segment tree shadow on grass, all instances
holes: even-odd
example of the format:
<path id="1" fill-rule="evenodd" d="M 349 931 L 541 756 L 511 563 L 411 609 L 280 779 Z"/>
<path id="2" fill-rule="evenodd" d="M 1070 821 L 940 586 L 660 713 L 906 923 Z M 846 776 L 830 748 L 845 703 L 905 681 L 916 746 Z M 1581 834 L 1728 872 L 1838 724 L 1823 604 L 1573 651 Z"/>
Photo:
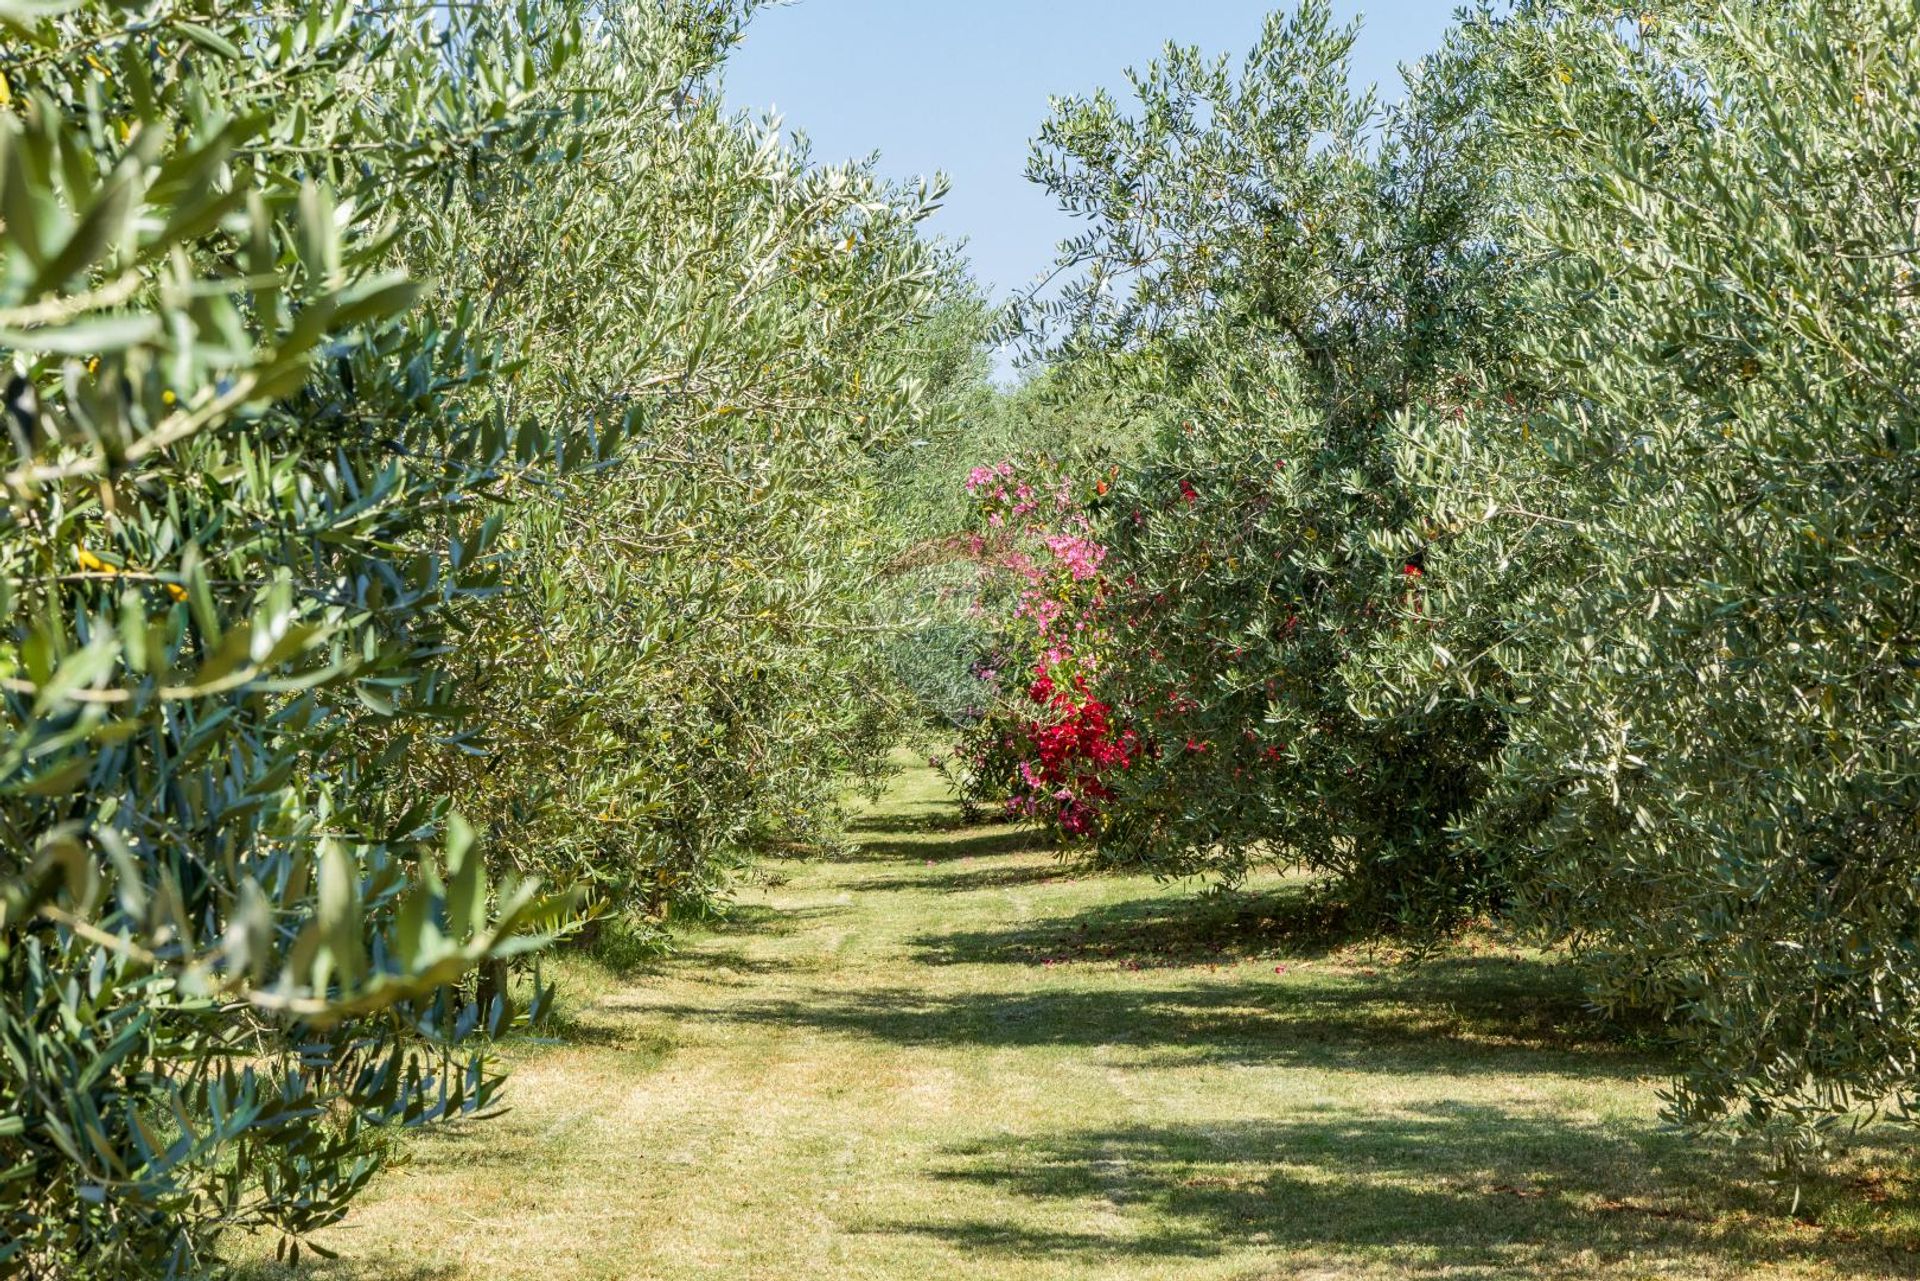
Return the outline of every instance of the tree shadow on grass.
<path id="1" fill-rule="evenodd" d="M 785 975 L 811 966 L 807 954 L 788 950 L 755 956 L 749 949 L 772 940 L 795 939 L 854 911 L 850 905 L 840 903 L 794 908 L 779 908 L 758 904 L 735 904 L 723 921 L 679 940 L 673 950 L 643 969 L 622 976 L 629 978 L 673 979 L 738 987 L 756 977 Z M 835 963 L 829 954 L 822 963 Z"/>
<path id="2" fill-rule="evenodd" d="M 801 933 L 825 920 L 852 912 L 848 904 L 831 904 L 800 908 L 777 908 L 759 904 L 732 903 L 719 918 L 671 927 L 656 925 L 637 927 L 616 918 L 593 931 L 584 942 L 576 944 L 582 954 L 616 978 L 635 981 L 660 976 L 674 969 L 685 955 L 699 952 L 702 942 L 739 936 L 786 937 Z"/>
<path id="3" fill-rule="evenodd" d="M 706 937 L 723 938 L 739 935 L 787 937 L 809 930 L 826 921 L 850 914 L 854 909 L 846 903 L 833 903 L 804 907 L 776 907 L 759 904 L 737 904 L 729 905 L 725 918 L 708 929 Z M 689 935 L 689 945 L 698 941 L 699 935 Z"/>
<path id="4" fill-rule="evenodd" d="M 329 1260 L 316 1256 L 303 1256 L 299 1265 L 294 1266 L 268 1261 L 240 1265 L 227 1275 L 234 1281 L 371 1281 L 452 1281 L 467 1274 L 464 1269 L 452 1264 L 420 1264 L 398 1265 L 375 1276 L 367 1271 L 364 1265 L 348 1258 Z"/>
<path id="5" fill-rule="evenodd" d="M 499 1044 L 529 1050 L 563 1047 L 587 1047 L 621 1051 L 632 1064 L 652 1064 L 663 1060 L 675 1051 L 676 1043 L 672 1037 L 651 1029 L 639 1028 L 628 1018 L 611 1018 L 595 1003 L 577 1004 L 565 998 L 564 991 L 534 1027 L 503 1039 Z"/>
<path id="6" fill-rule="evenodd" d="M 751 955 L 743 944 L 724 946 L 709 944 L 680 955 L 668 970 L 677 979 L 699 983 L 707 983 L 719 979 L 732 983 L 743 977 L 777 976 L 791 972 L 798 958 L 788 953 L 765 955 Z"/>
<path id="7" fill-rule="evenodd" d="M 966 834 L 939 841 L 918 841 L 911 839 L 876 839 L 863 841 L 848 861 L 932 861 L 943 864 L 971 858 L 1000 856 L 1024 853 L 1051 853 L 1043 837 L 1029 830 L 1020 828 L 999 828 L 995 829 L 966 829 Z"/>
<path id="8" fill-rule="evenodd" d="M 847 832 L 859 834 L 908 835 L 914 834 L 935 835 L 984 827 L 993 828 L 1011 828 L 1019 826 L 1009 819 L 997 821 L 968 816 L 948 802 L 918 802 L 905 809 L 895 808 L 883 812 L 863 814 L 852 818 L 846 824 Z"/>
<path id="9" fill-rule="evenodd" d="M 1344 906 L 1317 898 L 1307 883 L 1267 893 L 1172 894 L 1099 906 L 1069 916 L 1046 918 L 1005 928 L 920 936 L 913 940 L 922 961 L 932 964 L 1016 964 L 1118 961 L 1142 968 L 1190 967 L 1258 956 L 1318 957 L 1365 936 Z"/>
<path id="10" fill-rule="evenodd" d="M 1317 1264 L 1391 1263 L 1396 1276 L 1590 1277 L 1607 1261 L 1688 1256 L 1727 1265 L 1812 1261 L 1843 1277 L 1920 1277 L 1920 1261 L 1906 1230 L 1915 1206 L 1883 1206 L 1865 1230 L 1829 1228 L 1788 1215 L 1788 1194 L 1764 1183 L 1757 1159 L 1654 1132 L 1600 1128 L 1533 1113 L 1457 1103 L 1433 1103 L 1384 1115 L 1340 1110 L 1292 1121 L 1105 1128 L 991 1141 L 948 1149 L 935 1178 L 988 1190 L 1015 1212 L 1004 1221 L 937 1221 L 889 1224 L 886 1231 L 938 1238 L 966 1248 L 1018 1256 L 1216 1257 L 1253 1244 Z M 1081 1218 L 1102 1206 L 1130 1220 L 1132 1234 L 1080 1233 L 1033 1225 Z"/>
<path id="11" fill-rule="evenodd" d="M 768 980 L 789 980 L 806 975 L 818 981 L 824 976 L 839 976 L 847 965 L 846 959 L 833 948 L 787 950 L 769 954 L 751 954 L 744 948 L 723 948 L 707 947 L 683 957 L 681 963 L 666 973 L 680 990 L 700 989 L 715 993 L 710 1001 L 731 1001 L 736 998 L 719 992 L 746 994 L 764 990 Z"/>
<path id="12" fill-rule="evenodd" d="M 1621 1043 L 1609 1028 L 1592 1020 L 1575 991 L 1547 966 L 1486 961 L 1303 987 L 1291 983 L 1203 982 L 1172 986 L 1141 973 L 1139 987 L 1060 986 L 1043 977 L 1028 991 L 940 994 L 911 986 L 742 1001 L 722 1007 L 656 1004 L 648 1008 L 664 1014 L 816 1031 L 918 1047 L 1126 1047 L 1137 1065 L 1225 1063 L 1398 1074 L 1538 1073 L 1577 1078 L 1638 1076 L 1661 1068 L 1657 1058 Z"/>
<path id="13" fill-rule="evenodd" d="M 1074 868 L 1049 862 L 962 870 L 951 869 L 866 878 L 852 884 L 848 887 L 858 892 L 883 891 L 966 893 L 1044 884 L 1074 880 Z"/>

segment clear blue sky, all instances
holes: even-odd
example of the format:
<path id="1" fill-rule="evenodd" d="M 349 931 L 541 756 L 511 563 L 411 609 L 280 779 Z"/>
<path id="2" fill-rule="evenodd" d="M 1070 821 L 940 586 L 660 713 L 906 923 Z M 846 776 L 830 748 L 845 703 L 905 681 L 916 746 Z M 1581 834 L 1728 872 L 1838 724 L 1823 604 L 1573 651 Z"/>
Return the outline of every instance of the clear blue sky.
<path id="1" fill-rule="evenodd" d="M 761 13 L 726 73 L 726 98 L 736 108 L 779 111 L 788 127 L 810 135 L 818 161 L 838 161 L 880 152 L 882 172 L 898 178 L 946 171 L 954 191 L 933 226 L 941 235 L 967 240 L 976 275 L 999 296 L 1025 285 L 1051 265 L 1053 247 L 1073 226 L 1041 191 L 1023 180 L 1028 141 L 1046 115 L 1048 97 L 1124 86 L 1123 69 L 1148 62 L 1169 39 L 1239 56 L 1255 39 L 1265 13 L 1288 0 L 833 0 L 802 0 Z M 1355 80 L 1378 83 L 1390 99 L 1400 93 L 1396 67 L 1436 48 L 1459 0 L 1335 0 L 1341 15 L 1366 17 L 1356 57 Z"/>

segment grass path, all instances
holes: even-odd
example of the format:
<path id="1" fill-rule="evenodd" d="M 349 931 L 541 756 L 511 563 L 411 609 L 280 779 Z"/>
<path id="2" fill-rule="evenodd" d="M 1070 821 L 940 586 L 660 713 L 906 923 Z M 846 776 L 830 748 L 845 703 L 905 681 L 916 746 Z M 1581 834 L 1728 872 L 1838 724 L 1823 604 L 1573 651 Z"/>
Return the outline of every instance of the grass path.
<path id="1" fill-rule="evenodd" d="M 1255 896 L 1197 902 L 1191 890 L 1139 880 L 1074 879 L 1016 832 L 960 828 L 936 779 L 920 768 L 857 824 L 862 847 L 845 861 L 780 864 L 727 928 L 692 941 L 675 960 L 630 974 L 569 962 L 572 1033 L 563 1047 L 519 1048 L 509 1114 L 476 1129 L 426 1138 L 325 1243 L 344 1255 L 319 1276 L 387 1281 L 763 1278 L 983 1279 L 1688 1278 L 1920 1276 L 1920 1216 L 1888 1150 L 1863 1149 L 1805 1191 L 1799 1218 L 1750 1161 L 1667 1137 L 1656 1125 L 1658 1067 L 1590 1029 L 1563 974 L 1539 958 L 1478 943 L 1415 970 L 1314 937 L 1298 920 L 1297 887 L 1272 881 Z"/>

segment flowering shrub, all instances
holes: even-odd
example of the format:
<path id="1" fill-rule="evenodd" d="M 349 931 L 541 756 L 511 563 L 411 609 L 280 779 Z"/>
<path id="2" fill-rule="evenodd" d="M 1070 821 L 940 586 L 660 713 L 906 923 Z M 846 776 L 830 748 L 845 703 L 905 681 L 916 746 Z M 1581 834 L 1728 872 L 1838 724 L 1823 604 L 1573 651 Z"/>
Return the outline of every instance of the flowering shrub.
<path id="1" fill-rule="evenodd" d="M 1139 749 L 1135 732 L 1115 727 L 1110 706 L 1088 694 L 1086 675 L 1077 675 L 1069 688 L 1058 687 L 1042 666 L 1026 694 L 1036 708 L 1023 727 L 1015 802 L 1028 817 L 1049 818 L 1069 838 L 1094 835 L 1102 807 L 1114 794 L 1105 776 L 1130 766 Z"/>
<path id="2" fill-rule="evenodd" d="M 1069 839 L 1096 836 L 1115 773 L 1128 769 L 1140 754 L 1138 735 L 1116 721 L 1112 707 L 1092 693 L 1108 635 L 1102 613 L 1108 590 L 1102 570 L 1109 551 L 1096 537 L 1087 499 L 1105 493 L 1105 480 L 1083 495 L 1063 468 L 1049 461 L 1003 462 L 974 468 L 965 480 L 979 526 L 969 539 L 969 552 L 982 571 L 977 611 L 994 625 L 996 656 L 975 673 L 987 688 L 982 709 L 960 749 L 969 800 L 1002 799 L 1008 811 L 1043 823 Z M 1009 688 L 1004 672 L 1028 674 Z"/>

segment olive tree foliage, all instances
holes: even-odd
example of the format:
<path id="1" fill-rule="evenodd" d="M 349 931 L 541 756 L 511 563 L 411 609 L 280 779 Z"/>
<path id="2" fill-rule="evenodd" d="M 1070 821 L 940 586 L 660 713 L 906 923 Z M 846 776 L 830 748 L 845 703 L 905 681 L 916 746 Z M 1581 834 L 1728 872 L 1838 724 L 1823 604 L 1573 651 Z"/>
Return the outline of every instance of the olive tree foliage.
<path id="1" fill-rule="evenodd" d="M 1505 102 L 1498 123 L 1537 157 L 1554 197 L 1529 208 L 1526 232 L 1550 257 L 1529 294 L 1515 365 L 1529 380 L 1511 411 L 1410 425 L 1405 454 L 1442 502 L 1459 514 L 1457 608 L 1505 621 L 1497 646 L 1461 661 L 1472 680 L 1496 666 L 1515 697 L 1497 781 L 1466 834 L 1505 863 L 1527 919 L 1580 948 L 1608 1005 L 1665 1013 L 1683 1052 L 1672 1110 L 1681 1121 L 1769 1131 L 1806 1146 L 1839 1119 L 1882 1107 L 1909 1117 L 1920 1070 L 1920 887 L 1920 550 L 1920 412 L 1920 118 L 1920 16 L 1898 0 L 1785 0 L 1670 6 L 1625 23 L 1607 6 L 1535 6 L 1480 28 L 1491 48 L 1547 91 Z"/>
<path id="2" fill-rule="evenodd" d="M 504 837 L 529 839 L 484 775 L 532 784 L 540 767 L 642 811 L 646 840 L 708 841 L 698 825 L 770 819 L 778 804 L 742 798 L 811 741 L 839 749 L 798 785 L 811 802 L 868 728 L 845 691 L 857 661 L 812 640 L 853 628 L 862 468 L 912 413 L 910 318 L 935 273 L 908 233 L 927 201 L 848 171 L 819 171 L 694 100 L 741 12 L 714 4 L 320 7 L 79 3 L 0 3 L 0 353 L 7 371 L 0 590 L 8 618 L 0 675 L 7 716 L 0 766 L 0 1263 L 31 1276 L 199 1275 L 225 1232 L 266 1227 L 291 1244 L 338 1217 L 379 1164 L 382 1129 L 479 1112 L 495 1097 L 500 1074 L 464 1039 L 508 1017 L 499 992 L 480 1002 L 462 976 L 538 946 L 572 909 L 511 877 L 496 886 L 451 796 Z M 753 762 L 749 782 L 708 784 L 701 761 Z M 523 670 L 526 654 L 556 664 L 554 641 L 580 649 L 558 675 Z M 562 710 L 619 678 L 592 719 Z M 603 777 L 666 758 L 624 793 Z M 461 751 L 487 754 L 468 774 L 446 762 Z"/>
<path id="3" fill-rule="evenodd" d="M 1111 694 L 1158 750 L 1120 778 L 1099 842 L 1108 862 L 1232 877 L 1253 858 L 1298 856 L 1399 918 L 1434 922 L 1481 903 L 1576 949 L 1607 1006 L 1657 1016 L 1677 1040 L 1676 1120 L 1768 1133 L 1803 1151 L 1840 1119 L 1912 1109 L 1920 974 L 1913 961 L 1916 902 L 1915 495 L 1916 15 L 1894 0 L 1668 4 L 1643 14 L 1596 3 L 1526 3 L 1473 13 L 1377 125 L 1345 91 L 1341 39 L 1317 4 L 1276 18 L 1243 74 L 1177 52 L 1137 81 L 1137 115 L 1101 98 L 1064 105 L 1043 136 L 1036 174 L 1093 223 L 1067 256 L 1087 268 L 1081 289 L 1048 315 L 1072 377 L 1130 377 L 1161 410 L 1161 444 L 1114 492 L 1108 518 L 1119 662 Z"/>
<path id="4" fill-rule="evenodd" d="M 1669 1013 L 1692 1065 L 1676 1099 L 1683 1119 L 1809 1122 L 1899 1095 L 1909 1080 L 1906 871 L 1912 846 L 1911 543 L 1912 159 L 1906 134 L 1912 23 L 1896 6 L 1834 3 L 1673 7 L 1638 23 L 1605 6 L 1533 6 L 1472 22 L 1420 74 L 1407 107 L 1383 115 L 1345 89 L 1345 39 L 1318 5 L 1275 20 L 1242 74 L 1180 50 L 1139 80 L 1137 117 L 1103 97 L 1064 105 L 1044 138 L 1037 174 L 1093 224 L 1067 255 L 1088 274 L 1060 309 L 1067 372 L 1159 417 L 1161 442 L 1107 503 L 1129 660 L 1114 669 L 1130 714 L 1156 736 L 1159 756 L 1129 774 L 1102 836 L 1103 858 L 1228 877 L 1273 852 L 1333 869 L 1384 911 L 1427 922 L 1506 892 L 1551 933 L 1583 943 L 1611 1002 Z M 723 233 L 688 246 L 662 234 L 664 268 L 636 276 L 679 344 L 613 373 L 580 374 L 578 324 L 553 314 L 529 332 L 564 335 L 527 365 L 663 454 L 585 482 L 663 542 L 650 571 L 713 563 L 670 539 L 717 517 L 694 482 L 714 456 L 797 468 L 788 484 L 821 500 L 851 496 L 939 455 L 896 452 L 911 408 L 864 405 L 900 353 L 888 320 L 820 353 L 830 398 L 801 449 L 788 453 L 757 389 L 781 367 L 707 356 L 733 333 L 832 314 L 782 303 L 702 329 L 721 293 L 675 292 L 687 278 L 760 279 Z M 786 695 L 752 704 L 681 659 L 650 670 L 645 716 L 591 723 L 625 744 L 668 735 L 644 777 L 700 774 L 709 813 L 753 794 L 751 774 L 719 775 L 724 759 L 680 725 L 772 743 Z M 698 615 L 731 580 L 663 577 L 627 596 L 619 544 L 527 517 L 539 561 L 609 613 L 663 597 L 756 658 L 743 683 L 762 682 L 763 598 Z M 720 525 L 754 568 L 810 541 L 834 549 L 844 598 L 799 631 L 858 629 L 860 505 L 815 504 L 816 533 L 788 543 L 784 525 Z M 859 276 L 862 236 L 825 214 L 812 254 L 781 250 L 815 304 Z M 666 136 L 700 137 L 699 57 L 654 74 Z M 599 262 L 550 296 L 604 319 L 617 264 Z M 808 668 L 800 645 L 778 651 L 810 691 L 860 667 Z M 674 654 L 645 630 L 613 631 L 611 653 Z M 557 209 L 524 224 L 581 254 Z M 609 865 L 675 870 L 657 845 Z M 616 666 L 570 677 L 580 707 Z M 589 722 L 528 718 L 546 743 Z M 665 805 L 646 831 L 693 831 Z M 686 222 L 720 198 L 699 187 Z M 712 154 L 745 157 L 738 132 Z"/>
<path id="5" fill-rule="evenodd" d="M 1098 857 L 1108 864 L 1237 881 L 1258 860 L 1299 862 L 1339 874 L 1348 896 L 1371 912 L 1424 926 L 1487 897 L 1485 868 L 1448 839 L 1448 827 L 1475 801 L 1504 730 L 1494 707 L 1470 697 L 1375 708 L 1370 646 L 1446 630 L 1423 606 L 1417 503 L 1395 462 L 1395 416 L 1504 349 L 1513 263 L 1499 249 L 1498 156 L 1478 98 L 1475 59 L 1458 50 L 1428 61 L 1403 106 L 1386 110 L 1348 85 L 1353 29 L 1336 27 L 1325 2 L 1273 15 L 1242 66 L 1177 47 L 1132 80 L 1132 109 L 1105 94 L 1058 103 L 1036 144 L 1031 174 L 1090 226 L 1062 248 L 1073 279 L 1060 300 L 1029 316 L 1074 377 L 1120 380 L 1159 423 L 1158 441 L 1105 502 L 1116 662 L 1106 664 L 1107 701 L 1147 739 L 1148 755 L 1118 779 L 1098 836 Z"/>
<path id="6" fill-rule="evenodd" d="M 442 278 L 514 355 L 514 377 L 492 388 L 502 417 L 556 415 L 624 442 L 602 464 L 520 482 L 501 538 L 516 560 L 503 599 L 477 619 L 458 664 L 476 726 L 436 767 L 512 865 L 591 888 L 608 907 L 656 917 L 670 909 L 711 910 L 753 852 L 833 839 L 836 801 L 849 771 L 872 770 L 898 729 L 875 643 L 885 634 L 874 585 L 893 549 L 876 526 L 879 476 L 940 408 L 927 389 L 945 341 L 922 322 L 958 288 L 949 254 L 918 235 L 942 194 L 938 183 L 893 187 L 862 166 L 818 166 L 772 122 L 726 112 L 717 76 L 751 6 L 710 4 L 690 26 L 650 2 L 581 7 L 582 47 L 552 83 L 575 107 L 558 140 L 568 161 L 539 172 L 509 198 L 471 203 L 409 243 L 409 253 Z"/>
<path id="7" fill-rule="evenodd" d="M 1012 396 L 992 383 L 991 336 L 997 315 L 977 289 L 967 286 L 940 308 L 923 329 L 932 359 L 924 366 L 931 412 L 903 447 L 885 459 L 878 478 L 880 502 L 876 515 L 892 552 L 876 580 L 876 604 L 893 625 L 880 639 L 878 652 L 903 714 L 902 740 L 938 740 L 979 702 L 973 670 L 988 636 L 973 608 L 972 577 L 958 535 L 966 520 L 964 477 L 982 453 L 1007 449 L 1016 428 L 1007 408 Z"/>

